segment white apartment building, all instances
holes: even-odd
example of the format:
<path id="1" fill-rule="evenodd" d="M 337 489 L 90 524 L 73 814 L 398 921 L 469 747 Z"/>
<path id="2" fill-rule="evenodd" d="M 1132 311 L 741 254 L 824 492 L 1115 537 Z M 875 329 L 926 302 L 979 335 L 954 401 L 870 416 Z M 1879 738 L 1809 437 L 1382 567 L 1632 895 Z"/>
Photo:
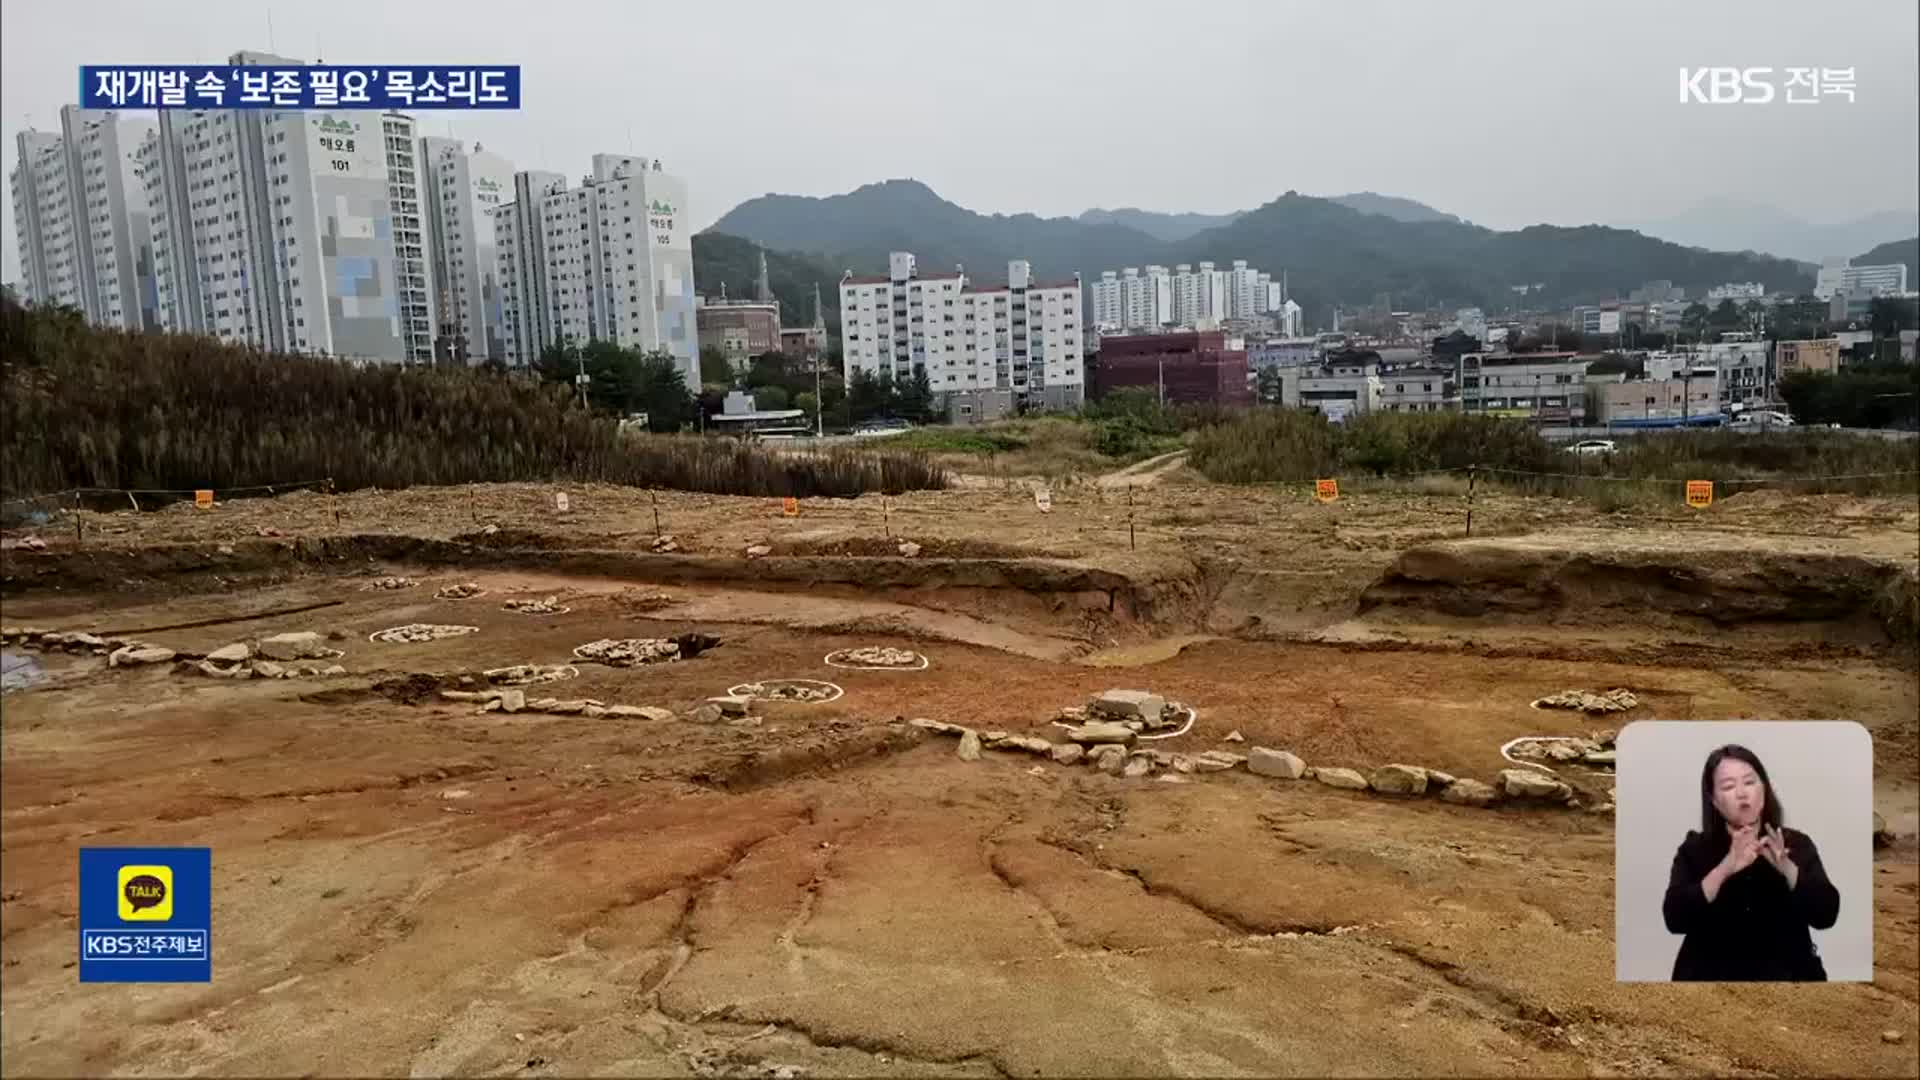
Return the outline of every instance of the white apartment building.
<path id="1" fill-rule="evenodd" d="M 424 202 L 435 289 L 435 311 L 446 345 L 446 359 L 456 363 L 506 362 L 507 338 L 499 273 L 495 210 L 514 197 L 514 172 L 509 160 L 476 144 L 470 152 L 455 138 L 428 137 L 420 139 L 420 155 L 426 194 Z"/>
<path id="2" fill-rule="evenodd" d="M 1907 289 L 1907 267 L 1903 264 L 1892 264 L 1869 266 L 1852 266 L 1849 259 L 1842 257 L 1827 257 L 1817 273 L 1813 294 L 1817 299 L 1830 300 L 1836 293 L 1843 292 L 1853 295 L 1873 296 L 1905 293 Z"/>
<path id="3" fill-rule="evenodd" d="M 593 173 L 575 190 L 553 174 L 523 173 L 515 175 L 515 202 L 501 204 L 495 214 L 508 364 L 532 364 L 547 346 L 606 341 L 647 352 L 663 350 L 675 357 L 690 388 L 699 382 L 691 241 L 684 180 L 664 172 L 658 160 L 600 153 L 592 158 Z"/>
<path id="4" fill-rule="evenodd" d="M 61 110 L 62 135 L 27 131 L 17 137 L 20 160 L 10 180 L 25 295 L 30 301 L 71 305 L 94 324 L 139 331 L 154 320 L 151 256 L 146 191 L 139 171 L 138 148 L 153 129 L 150 122 L 124 119 L 116 113 L 66 107 Z"/>
<path id="5" fill-rule="evenodd" d="M 380 116 L 385 145 L 400 322 L 406 360 L 410 363 L 433 364 L 438 333 L 438 313 L 428 248 L 423 194 L 432 195 L 419 155 L 415 121 L 404 114 L 389 112 Z"/>
<path id="6" fill-rule="evenodd" d="M 430 280 L 418 208 L 418 172 L 413 157 L 412 120 L 398 114 L 221 110 L 162 110 L 157 134 L 138 147 L 139 174 L 149 198 L 157 322 L 163 329 L 200 333 L 269 350 L 388 362 L 430 362 L 434 335 Z M 262 53 L 240 52 L 229 62 L 250 65 L 298 65 L 301 61 Z"/>
<path id="7" fill-rule="evenodd" d="M 17 135 L 18 160 L 9 181 L 25 299 L 35 303 L 83 307 L 79 247 L 74 224 L 68 158 L 60 136 L 29 130 Z"/>
<path id="8" fill-rule="evenodd" d="M 1227 318 L 1248 319 L 1269 313 L 1268 295 L 1271 278 L 1269 274 L 1249 268 L 1247 260 L 1235 260 L 1227 275 Z"/>
<path id="9" fill-rule="evenodd" d="M 1124 316 L 1124 286 L 1115 271 L 1104 271 L 1099 280 L 1092 283 L 1088 288 L 1090 325 L 1099 331 L 1112 332 L 1125 327 Z M 1126 268 L 1126 273 L 1137 278 L 1137 268 Z"/>
<path id="10" fill-rule="evenodd" d="M 1227 290 L 1227 272 L 1215 270 L 1213 262 L 1201 262 L 1197 269 L 1185 263 L 1176 266 L 1172 281 L 1172 292 L 1174 321 L 1183 327 L 1194 329 L 1213 329 L 1228 316 Z"/>
<path id="11" fill-rule="evenodd" d="M 920 367 L 937 394 L 1005 388 L 1026 399 L 1059 408 L 1077 405 L 1084 396 L 1085 383 L 1080 282 L 1041 284 L 1032 281 L 1029 263 L 1021 259 L 1009 263 L 1007 285 L 974 284 L 960 271 L 920 275 L 912 253 L 890 253 L 888 276 L 845 277 L 840 284 L 844 375 L 850 378 L 857 370 L 908 381 Z"/>
<path id="12" fill-rule="evenodd" d="M 565 179 L 561 174 L 543 171 L 520 171 L 513 177 L 512 200 L 499 205 L 494 211 L 495 233 L 507 364 L 519 366 L 531 365 L 552 342 L 544 254 L 537 211 L 543 197 L 565 189 Z M 522 206 L 535 208 L 532 216 L 523 221 Z"/>
<path id="13" fill-rule="evenodd" d="M 1103 272 L 1101 280 L 1090 285 L 1091 324 L 1099 330 L 1110 332 L 1158 329 L 1173 322 L 1172 280 L 1164 266 L 1149 265 L 1143 274 L 1138 268 L 1127 267 L 1117 275 L 1111 271 Z"/>

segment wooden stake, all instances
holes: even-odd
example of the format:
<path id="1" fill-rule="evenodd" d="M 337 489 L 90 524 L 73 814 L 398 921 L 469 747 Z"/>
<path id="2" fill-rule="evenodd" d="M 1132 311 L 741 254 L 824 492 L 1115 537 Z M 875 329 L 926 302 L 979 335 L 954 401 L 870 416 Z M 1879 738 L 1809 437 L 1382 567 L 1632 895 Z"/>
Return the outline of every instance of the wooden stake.
<path id="1" fill-rule="evenodd" d="M 1134 509 L 1133 486 L 1129 484 L 1127 488 L 1128 506 L 1129 540 L 1130 550 L 1137 550 Z"/>
<path id="2" fill-rule="evenodd" d="M 661 525 L 658 502 L 657 490 L 650 490 L 654 524 L 657 538 L 663 535 Z"/>
<path id="3" fill-rule="evenodd" d="M 1468 469 L 1469 475 L 1469 488 L 1466 521 L 1466 537 L 1471 538 L 1471 532 L 1475 486 L 1477 471 L 1477 465 L 1470 465 Z"/>
<path id="4" fill-rule="evenodd" d="M 83 541 L 83 537 L 81 517 L 81 496 L 77 490 L 74 495 L 74 516 L 76 535 L 76 546 L 80 546 Z"/>

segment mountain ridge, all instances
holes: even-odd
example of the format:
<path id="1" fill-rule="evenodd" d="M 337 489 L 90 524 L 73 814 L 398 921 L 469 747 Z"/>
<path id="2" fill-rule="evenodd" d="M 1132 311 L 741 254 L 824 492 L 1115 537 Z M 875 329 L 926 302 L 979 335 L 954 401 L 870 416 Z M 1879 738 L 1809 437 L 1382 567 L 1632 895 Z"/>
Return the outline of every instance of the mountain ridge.
<path id="1" fill-rule="evenodd" d="M 1707 251 L 1609 226 L 1533 226 L 1503 233 L 1433 211 L 1434 220 L 1407 221 L 1294 191 L 1182 239 L 1167 241 L 1127 224 L 1021 214 L 979 214 L 950 202 L 919 181 L 895 179 L 824 197 L 772 195 L 746 201 L 716 222 L 711 231 L 737 235 L 773 250 L 817 255 L 824 264 L 861 273 L 884 272 L 888 251 L 913 251 L 923 269 L 962 266 L 982 281 L 1003 282 L 1007 260 L 1025 257 L 1041 279 L 1096 278 L 1103 271 L 1156 263 L 1168 266 L 1210 260 L 1223 266 L 1238 258 L 1276 276 L 1284 270 L 1311 322 L 1324 322 L 1334 306 L 1363 304 L 1385 295 L 1394 306 L 1505 308 L 1513 299 L 1510 285 L 1543 285 L 1527 303 L 1560 305 L 1616 298 L 1650 280 L 1667 279 L 1695 293 L 1728 281 L 1758 280 L 1770 288 L 1801 292 L 1811 287 L 1812 275 L 1792 261 L 1760 255 Z"/>

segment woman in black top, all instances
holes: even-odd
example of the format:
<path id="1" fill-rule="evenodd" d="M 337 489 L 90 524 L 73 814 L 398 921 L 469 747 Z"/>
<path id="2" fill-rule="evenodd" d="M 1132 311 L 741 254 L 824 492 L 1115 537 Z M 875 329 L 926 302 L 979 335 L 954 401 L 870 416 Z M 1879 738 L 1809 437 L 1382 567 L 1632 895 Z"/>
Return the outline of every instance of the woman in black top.
<path id="1" fill-rule="evenodd" d="M 1838 916 L 1840 897 L 1826 875 L 1814 843 L 1806 834 L 1783 827 L 1780 801 L 1759 758 L 1744 747 L 1727 744 L 1708 755 L 1701 777 L 1702 831 L 1688 833 L 1675 855 L 1663 909 L 1668 931 L 1685 935 L 1672 975 L 1674 981 L 1826 981 L 1827 976 L 1808 929 L 1831 929 Z"/>

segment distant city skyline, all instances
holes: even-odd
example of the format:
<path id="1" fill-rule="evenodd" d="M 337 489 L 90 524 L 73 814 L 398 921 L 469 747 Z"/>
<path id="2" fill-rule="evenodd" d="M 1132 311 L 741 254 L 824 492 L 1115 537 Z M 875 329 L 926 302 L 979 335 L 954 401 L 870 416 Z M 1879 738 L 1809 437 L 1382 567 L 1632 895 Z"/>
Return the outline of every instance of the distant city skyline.
<path id="1" fill-rule="evenodd" d="M 1912 207 L 1920 178 L 1920 105 L 1915 6 L 1844 0 L 1809 20 L 1801 3 L 1615 4 L 1609 21 L 1638 28 L 1630 48 L 1569 47 L 1603 30 L 1589 7 L 1486 0 L 1455 5 L 1227 3 L 1196 9 L 1141 36 L 1138 21 L 1105 5 L 978 3 L 978 18 L 942 25 L 937 35 L 909 21 L 865 18 L 872 4 L 675 6 L 602 2 L 555 6 L 553 18 L 527 23 L 522 9 L 487 0 L 396 9 L 362 0 L 268 9 L 238 0 L 208 0 L 160 19 L 130 1 L 78 6 L 7 4 L 0 13 L 0 170 L 13 168 L 19 130 L 58 131 L 58 108 L 73 101 L 77 66 L 91 62 L 215 62 L 242 48 L 345 62 L 520 62 L 527 106 L 520 113 L 419 115 L 420 133 L 481 142 L 525 168 L 570 170 L 608 150 L 666 159 L 697 195 L 688 219 L 699 230 L 742 201 L 770 192 L 827 196 L 890 177 L 918 177 L 956 203 L 983 212 L 1069 217 L 1093 207 L 1220 213 L 1251 209 L 1290 189 L 1323 196 L 1364 190 L 1410 198 L 1491 228 L 1660 220 L 1722 195 L 1822 223 Z M 1678 102 L 1678 69 L 1705 64 L 1854 68 L 1855 102 L 1718 106 Z M 1095 89 L 1130 83 L 1144 69 L 1171 86 L 1204 81 L 1226 108 L 1195 116 L 1178 94 L 1138 98 L 1122 131 L 1095 106 Z M 0 275 L 18 277 L 10 207 Z M 880 139 L 844 122 L 854 99 Z M 1019 168 L 982 167 L 981 147 Z M 1048 123 L 1007 124 L 1044 106 Z M 757 135 L 742 140 L 733 121 L 749 115 Z M 650 44 L 642 61 L 630 44 L 643 29 Z M 671 35 L 652 33 L 670 11 Z M 1025 33 L 1002 33 L 1015 17 Z"/>

